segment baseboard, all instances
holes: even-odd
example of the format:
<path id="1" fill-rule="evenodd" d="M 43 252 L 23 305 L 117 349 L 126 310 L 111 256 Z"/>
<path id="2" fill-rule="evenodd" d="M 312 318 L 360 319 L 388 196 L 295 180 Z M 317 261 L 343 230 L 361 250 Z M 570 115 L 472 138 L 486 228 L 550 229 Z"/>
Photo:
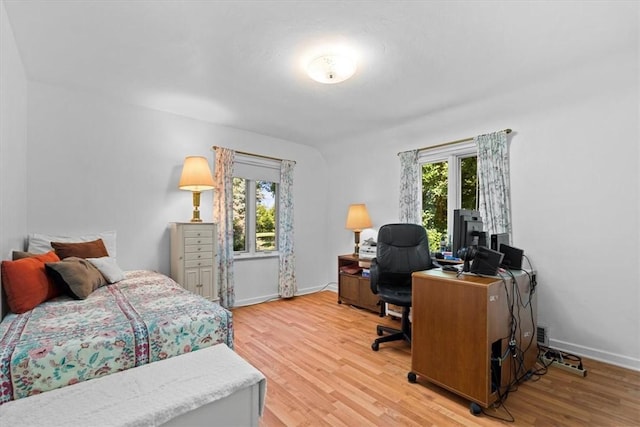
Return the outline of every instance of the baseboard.
<path id="1" fill-rule="evenodd" d="M 596 360 L 613 365 L 629 369 L 636 371 L 640 371 L 640 359 L 617 354 L 574 344 L 558 340 L 550 339 L 549 342 L 549 346 L 554 349 Z"/>
<path id="2" fill-rule="evenodd" d="M 296 291 L 296 296 L 299 296 L 313 293 L 325 290 L 328 290 L 336 292 L 338 291 L 336 282 L 331 282 L 331 283 L 320 286 L 316 286 L 304 288 L 299 288 L 297 292 Z"/>
<path id="3" fill-rule="evenodd" d="M 238 307 L 247 306 L 274 300 L 281 299 L 277 293 L 256 297 L 241 299 L 237 299 L 235 302 L 234 307 Z M 296 296 L 300 296 L 317 292 L 324 290 L 332 291 L 337 293 L 337 284 L 334 282 L 326 285 L 301 288 L 300 287 L 296 293 Z"/>
<path id="4" fill-rule="evenodd" d="M 236 299 L 235 304 L 234 302 L 234 307 L 239 307 L 252 305 L 261 303 L 278 299 L 280 298 L 278 294 L 273 294 L 269 295 L 265 295 L 257 297 L 241 299 Z"/>

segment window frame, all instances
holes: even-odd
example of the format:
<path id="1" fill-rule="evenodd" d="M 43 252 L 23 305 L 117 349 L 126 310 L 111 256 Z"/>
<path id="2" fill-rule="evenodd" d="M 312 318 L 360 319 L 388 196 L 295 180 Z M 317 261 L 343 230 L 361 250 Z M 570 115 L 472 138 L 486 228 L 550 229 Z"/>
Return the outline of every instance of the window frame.
<path id="1" fill-rule="evenodd" d="M 447 221 L 447 231 L 448 241 L 453 237 L 453 213 L 455 209 L 459 209 L 462 203 L 461 186 L 461 159 L 477 156 L 478 152 L 476 144 L 472 141 L 468 141 L 425 150 L 418 153 L 418 162 L 421 172 L 424 165 L 429 163 L 448 162 Z M 422 195 L 422 181 L 420 181 L 420 192 Z"/>
<path id="2" fill-rule="evenodd" d="M 237 154 L 234 166 L 233 178 L 241 178 L 245 180 L 245 250 L 241 251 L 234 251 L 234 260 L 275 257 L 279 256 L 278 239 L 279 196 L 278 195 L 280 183 L 279 181 L 280 161 L 249 155 L 241 155 Z M 257 209 L 256 186 L 258 181 L 268 181 L 276 184 L 276 191 L 274 203 L 275 209 L 275 249 L 271 250 L 261 251 L 256 250 L 257 238 L 256 240 L 257 226 L 256 221 Z"/>

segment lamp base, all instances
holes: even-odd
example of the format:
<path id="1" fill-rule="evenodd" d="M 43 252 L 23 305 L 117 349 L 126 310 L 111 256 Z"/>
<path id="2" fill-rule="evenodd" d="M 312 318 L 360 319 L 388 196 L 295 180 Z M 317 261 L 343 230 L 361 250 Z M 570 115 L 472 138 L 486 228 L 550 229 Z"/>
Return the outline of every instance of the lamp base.
<path id="1" fill-rule="evenodd" d="M 193 195 L 193 205 L 194 209 L 193 212 L 193 216 L 190 222 L 195 223 L 199 223 L 203 222 L 201 218 L 200 217 L 199 204 L 200 206 L 200 192 L 194 190 Z"/>
<path id="2" fill-rule="evenodd" d="M 354 238 L 355 242 L 354 253 L 353 255 L 355 256 L 359 256 L 359 249 L 360 235 L 360 231 L 358 230 L 354 230 Z"/>

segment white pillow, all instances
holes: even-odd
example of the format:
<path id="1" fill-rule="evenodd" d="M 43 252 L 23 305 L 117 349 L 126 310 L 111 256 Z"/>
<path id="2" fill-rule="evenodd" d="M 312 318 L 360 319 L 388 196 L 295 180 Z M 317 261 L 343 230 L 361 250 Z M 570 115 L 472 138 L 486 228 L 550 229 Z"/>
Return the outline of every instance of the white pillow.
<path id="1" fill-rule="evenodd" d="M 102 257 L 100 258 L 87 258 L 87 262 L 88 261 L 98 269 L 106 279 L 108 283 L 115 283 L 126 278 L 124 273 L 117 264 L 116 259 L 111 257 Z"/>
<path id="2" fill-rule="evenodd" d="M 50 243 L 54 242 L 73 243 L 94 241 L 98 239 L 102 239 L 105 246 L 110 257 L 116 257 L 116 231 L 106 231 L 101 233 L 76 236 L 62 236 L 33 233 L 28 236 L 28 247 L 27 251 L 33 253 L 45 253 L 53 250 Z"/>

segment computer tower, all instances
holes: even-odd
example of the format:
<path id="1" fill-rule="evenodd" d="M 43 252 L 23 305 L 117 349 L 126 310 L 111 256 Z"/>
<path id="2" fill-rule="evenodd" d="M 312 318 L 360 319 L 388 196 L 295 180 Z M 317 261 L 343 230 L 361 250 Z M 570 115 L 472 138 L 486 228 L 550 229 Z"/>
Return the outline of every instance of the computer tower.
<path id="1" fill-rule="evenodd" d="M 502 244 L 509 245 L 510 243 L 509 238 L 509 234 L 507 233 L 499 233 L 497 234 L 491 234 L 490 239 L 490 247 L 492 250 L 499 251 L 500 245 Z"/>

